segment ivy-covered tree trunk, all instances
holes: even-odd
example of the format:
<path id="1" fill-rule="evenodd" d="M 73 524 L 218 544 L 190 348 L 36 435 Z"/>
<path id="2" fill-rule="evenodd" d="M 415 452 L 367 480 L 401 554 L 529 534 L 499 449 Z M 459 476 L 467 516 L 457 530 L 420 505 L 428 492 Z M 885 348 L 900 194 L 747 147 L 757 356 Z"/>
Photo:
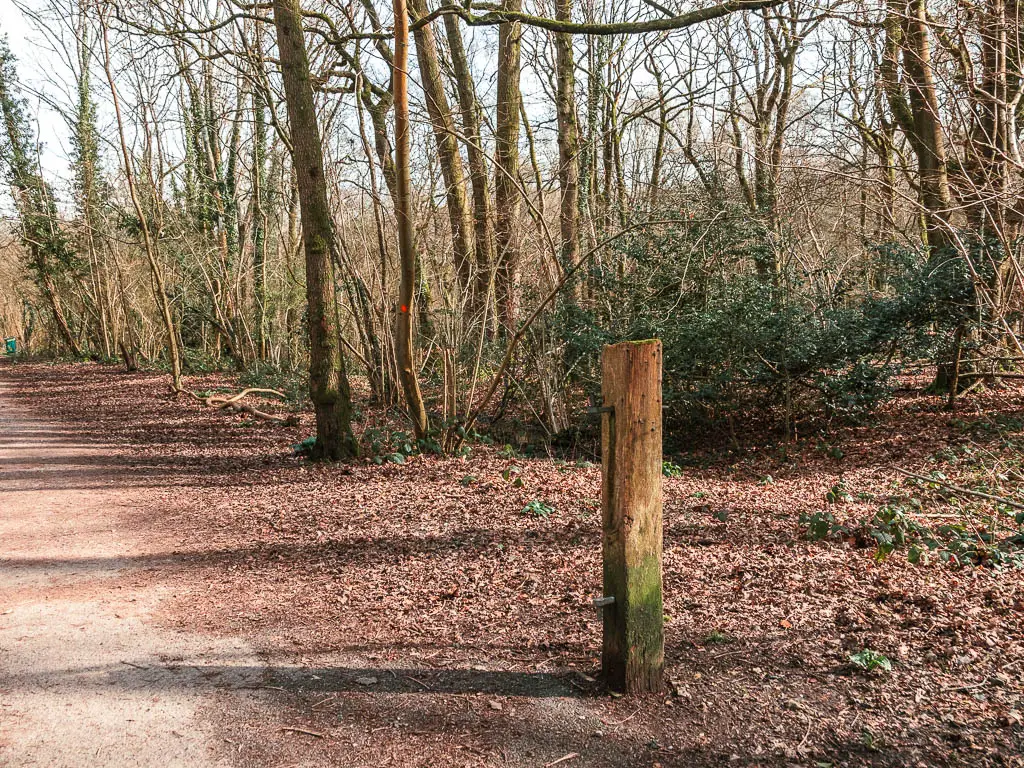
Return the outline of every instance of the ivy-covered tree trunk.
<path id="1" fill-rule="evenodd" d="M 38 172 L 39 164 L 21 103 L 17 95 L 17 81 L 13 57 L 4 40 L 0 39 L 0 110 L 3 120 L 5 141 L 0 146 L 0 158 L 5 164 L 19 218 L 21 239 L 29 257 L 29 267 L 52 312 L 54 323 L 63 342 L 73 355 L 81 356 L 81 349 L 72 332 L 61 303 L 55 283 L 55 277 L 62 272 L 73 272 L 76 268 L 76 259 L 61 228 L 52 192 Z"/>
<path id="2" fill-rule="evenodd" d="M 254 286 L 254 295 L 257 313 L 256 326 L 256 342 L 258 359 L 265 360 L 270 354 L 267 315 L 268 294 L 267 289 L 267 243 L 268 205 L 267 181 L 265 171 L 267 142 L 266 109 L 263 96 L 259 89 L 253 89 L 252 103 L 254 126 L 252 165 L 252 198 L 253 202 L 252 227 Z"/>
<path id="3" fill-rule="evenodd" d="M 316 115 L 312 84 L 301 19 L 301 9 L 297 0 L 274 0 L 273 9 L 292 145 L 292 154 L 300 205 L 306 268 L 306 288 L 310 365 L 310 394 L 316 415 L 317 437 L 312 453 L 314 458 L 337 460 L 358 455 L 358 446 L 351 429 L 351 395 L 340 338 L 331 253 L 335 246 L 333 225 L 328 201 L 321 139 Z"/>
<path id="4" fill-rule="evenodd" d="M 96 121 L 96 108 L 92 96 L 91 77 L 92 43 L 84 0 L 78 5 L 76 25 L 75 85 L 77 98 L 74 108 L 72 142 L 73 149 L 74 191 L 79 218 L 75 241 L 79 251 L 84 251 L 88 259 L 88 297 L 96 326 L 96 340 L 107 359 L 114 353 L 116 333 L 114 327 L 109 275 L 100 245 L 104 227 L 101 198 L 101 178 L 99 166 L 99 133 Z"/>

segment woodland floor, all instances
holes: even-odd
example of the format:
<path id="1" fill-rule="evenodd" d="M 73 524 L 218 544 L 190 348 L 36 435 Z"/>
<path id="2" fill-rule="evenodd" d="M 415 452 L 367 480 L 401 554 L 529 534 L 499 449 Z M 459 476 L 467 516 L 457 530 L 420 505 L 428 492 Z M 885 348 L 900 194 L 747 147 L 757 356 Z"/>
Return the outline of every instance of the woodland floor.
<path id="1" fill-rule="evenodd" d="M 76 456 L 43 446 L 34 460 L 61 482 L 42 482 L 13 457 L 0 463 L 0 527 L 32 512 L 31 498 L 72 521 L 88 496 L 93 531 L 109 525 L 121 542 L 106 552 L 76 537 L 53 551 L 0 542 L 0 685 L 0 765 L 22 765 L 26 738 L 46 742 L 45 725 L 19 715 L 19 695 L 41 681 L 5 670 L 20 646 L 3 647 L 4 638 L 37 643 L 15 626 L 21 605 L 115 588 L 126 628 L 109 630 L 128 648 L 136 634 L 154 658 L 95 670 L 102 684 L 126 694 L 151 693 L 154 705 L 182 687 L 193 693 L 184 709 L 148 715 L 153 727 L 200 743 L 214 765 L 475 766 L 1024 766 L 1024 587 L 1021 570 L 908 564 L 905 552 L 876 563 L 871 549 L 804 540 L 798 516 L 826 508 L 826 495 L 841 480 L 855 500 L 831 507 L 837 517 L 870 516 L 887 496 L 921 498 L 924 514 L 948 512 L 948 501 L 933 491 L 909 489 L 893 468 L 942 471 L 968 486 L 979 456 L 1004 470 L 1021 466 L 1024 441 L 1024 389 L 970 393 L 951 415 L 937 398 L 905 392 L 869 423 L 794 442 L 752 438 L 743 452 L 688 455 L 681 477 L 665 479 L 666 658 L 672 693 L 647 700 L 611 697 L 597 681 L 601 627 L 588 601 L 600 590 L 599 468 L 580 462 L 502 457 L 494 447 L 475 446 L 469 458 L 412 457 L 405 464 L 317 466 L 291 456 L 290 446 L 312 432 L 309 416 L 287 429 L 167 396 L 166 376 L 92 365 L 0 364 L 0 408 L 57 428 Z M 868 647 L 893 659 L 889 675 L 852 673 L 848 655 Z M 228 377 L 195 377 L 194 389 L 234 385 Z M 533 499 L 555 508 L 547 519 L 521 511 Z M 188 647 L 158 655 L 161 637 Z M 13 487 L 22 502 L 5 506 L 4 493 Z M 52 676 L 44 687 L 73 698 Z M 182 666 L 202 671 L 181 683 Z M 21 579 L 35 567 L 45 583 Z M 121 764 L 96 758 L 66 764 Z"/>

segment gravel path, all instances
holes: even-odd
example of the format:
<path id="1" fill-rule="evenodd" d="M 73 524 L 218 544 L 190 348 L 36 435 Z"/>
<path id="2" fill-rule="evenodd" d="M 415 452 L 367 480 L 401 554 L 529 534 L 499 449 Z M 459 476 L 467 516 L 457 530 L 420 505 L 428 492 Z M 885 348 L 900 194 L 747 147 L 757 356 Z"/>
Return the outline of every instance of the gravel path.
<path id="1" fill-rule="evenodd" d="M 15 410 L 0 384 L 0 766 L 214 766 L 227 764 L 224 750 L 200 711 L 232 712 L 260 698 L 260 665 L 251 649 L 241 641 L 214 639 L 158 628 L 148 619 L 163 597 L 159 580 L 139 578 L 142 569 L 158 566 L 161 554 L 145 551 L 119 523 L 138 509 L 147 491 L 144 486 L 125 492 L 123 475 L 131 470 L 110 447 L 93 443 Z"/>

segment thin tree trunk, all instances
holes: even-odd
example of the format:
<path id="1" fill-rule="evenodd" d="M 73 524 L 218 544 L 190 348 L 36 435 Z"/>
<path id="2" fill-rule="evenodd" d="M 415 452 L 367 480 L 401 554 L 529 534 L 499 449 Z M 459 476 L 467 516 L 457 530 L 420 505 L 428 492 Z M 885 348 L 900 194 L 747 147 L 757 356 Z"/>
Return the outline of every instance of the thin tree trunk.
<path id="1" fill-rule="evenodd" d="M 156 239 L 150 229 L 148 216 L 143 206 L 137 187 L 134 164 L 128 149 L 120 101 L 111 66 L 109 35 L 108 28 L 104 18 L 102 29 L 104 49 L 103 67 L 110 90 L 118 129 L 119 145 L 125 170 L 126 182 L 135 212 L 138 218 L 144 246 L 150 268 L 155 293 L 167 339 L 171 367 L 172 387 L 176 393 L 182 391 L 182 364 L 176 325 L 159 261 L 158 247 Z"/>
<path id="2" fill-rule="evenodd" d="M 423 92 L 437 147 L 439 163 L 446 188 L 446 197 L 452 237 L 455 270 L 463 290 L 472 291 L 473 253 L 472 227 L 466 195 L 465 176 L 454 123 L 441 76 L 437 46 L 432 26 L 424 25 L 417 28 L 414 35 Z M 415 18 L 423 18 L 427 13 L 426 0 L 409 0 L 409 9 Z"/>
<path id="3" fill-rule="evenodd" d="M 575 68 L 572 36 L 566 33 L 554 33 L 556 56 L 556 111 L 558 131 L 559 161 L 558 175 L 561 193 L 560 209 L 561 259 L 564 269 L 578 261 L 580 249 L 578 232 L 579 202 L 578 129 L 575 93 Z M 572 16 L 572 0 L 555 0 L 555 19 L 568 22 Z"/>
<path id="4" fill-rule="evenodd" d="M 481 138 L 479 107 L 459 25 L 459 19 L 453 14 L 446 14 L 444 18 L 450 55 L 457 88 L 463 131 L 466 138 L 466 151 L 472 189 L 476 268 L 476 280 L 469 311 L 475 316 L 486 305 L 491 286 L 491 275 L 495 259 L 494 230 L 488 184 L 487 165 Z"/>
<path id="5" fill-rule="evenodd" d="M 413 326 L 416 279 L 417 255 L 410 200 L 411 175 L 410 134 L 407 77 L 409 23 L 405 0 L 394 0 L 395 40 L 392 82 L 395 113 L 395 205 L 398 230 L 400 265 L 399 305 L 396 320 L 395 340 L 398 369 L 414 431 L 418 438 L 425 437 L 429 431 L 429 423 L 419 383 L 415 357 Z"/>
<path id="6" fill-rule="evenodd" d="M 267 319 L 268 294 L 267 289 L 267 245 L 268 207 L 267 180 L 265 176 L 267 139 L 265 105 L 261 91 L 257 88 L 253 90 L 252 99 L 253 116 L 254 122 L 252 184 L 253 217 L 252 230 L 254 281 L 254 295 L 257 313 L 256 341 L 258 358 L 265 361 L 269 355 L 269 337 Z"/>
<path id="7" fill-rule="evenodd" d="M 519 22 L 507 22 L 498 26 L 498 58 L 495 142 L 495 193 L 496 221 L 495 234 L 497 251 L 496 297 L 502 325 L 510 334 L 514 328 L 517 311 L 517 281 L 520 257 L 518 236 L 519 192 L 519 163 L 520 59 L 520 40 L 521 28 Z M 521 11 L 521 0 L 504 0 L 503 9 L 510 11 Z"/>
<path id="8" fill-rule="evenodd" d="M 666 136 L 669 129 L 668 104 L 665 94 L 662 72 L 653 54 L 649 58 L 650 69 L 655 79 L 658 96 L 658 130 L 650 174 L 649 191 L 649 208 L 652 213 L 658 209 L 661 181 L 661 172 L 665 154 Z M 695 164 L 698 174 L 703 179 L 703 171 Z"/>

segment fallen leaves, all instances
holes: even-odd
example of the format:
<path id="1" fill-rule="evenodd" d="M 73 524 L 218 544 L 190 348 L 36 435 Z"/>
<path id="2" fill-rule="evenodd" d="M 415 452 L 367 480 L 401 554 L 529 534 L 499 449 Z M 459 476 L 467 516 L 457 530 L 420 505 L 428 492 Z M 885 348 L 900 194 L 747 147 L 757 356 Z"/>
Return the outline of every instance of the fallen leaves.
<path id="1" fill-rule="evenodd" d="M 674 696 L 642 702 L 596 695 L 601 626 L 588 601 L 601 585 L 599 468 L 501 456 L 479 445 L 467 460 L 425 456 L 403 464 L 311 465 L 290 456 L 290 446 L 313 431 L 308 413 L 295 428 L 250 423 L 192 402 L 171 403 L 159 395 L 164 377 L 93 366 L 18 366 L 2 371 L 14 397 L 51 415 L 85 438 L 114 444 L 130 503 L 117 512 L 121 523 L 157 540 L 166 556 L 143 565 L 182 596 L 169 601 L 170 622 L 190 630 L 242 635 L 284 661 L 297 656 L 329 668 L 357 656 L 340 691 L 317 671 L 304 709 L 284 723 L 311 720 L 309 729 L 281 725 L 312 750 L 343 743 L 367 765 L 386 752 L 393 765 L 501 765 L 503 751 L 527 765 L 719 765 L 733 753 L 758 765 L 822 759 L 845 765 L 869 765 L 880 754 L 891 764 L 1003 765 L 1021 751 L 1024 589 L 1014 571 L 914 567 L 895 558 L 875 564 L 866 550 L 799 541 L 798 515 L 819 510 L 841 474 L 851 515 L 861 515 L 892 488 L 892 466 L 923 467 L 940 448 L 960 439 L 939 409 L 928 410 L 914 394 L 892 403 L 874 426 L 843 429 L 828 437 L 843 452 L 823 453 L 814 439 L 776 451 L 695 455 L 694 466 L 665 481 L 666 663 Z M 898 662 L 886 678 L 840 674 L 851 653 L 873 648 Z M 1020 389 L 971 395 L 979 415 L 1021 415 Z M 232 383 L 210 375 L 189 383 L 209 390 Z M 549 515 L 519 513 L 534 499 L 551 506 Z M 1014 450 L 991 440 L 985 448 L 1015 462 Z M 726 651 L 704 641 L 714 632 L 731 638 Z M 351 728 L 344 742 L 334 735 L 342 711 Z M 871 748 L 865 747 L 863 733 L 886 735 Z M 357 729 L 372 722 L 373 739 Z M 367 407 L 367 419 L 385 418 Z"/>

